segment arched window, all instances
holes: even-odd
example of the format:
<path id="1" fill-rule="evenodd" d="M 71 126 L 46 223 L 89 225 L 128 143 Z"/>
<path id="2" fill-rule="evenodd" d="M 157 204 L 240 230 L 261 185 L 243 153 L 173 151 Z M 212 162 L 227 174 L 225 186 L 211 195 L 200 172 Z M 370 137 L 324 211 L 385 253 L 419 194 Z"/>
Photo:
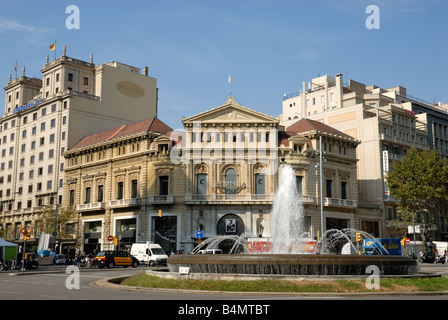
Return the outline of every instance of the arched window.
<path id="1" fill-rule="evenodd" d="M 225 171 L 225 180 L 226 184 L 225 185 L 225 194 L 237 194 L 237 174 L 235 169 L 231 168 L 230 168 Z"/>

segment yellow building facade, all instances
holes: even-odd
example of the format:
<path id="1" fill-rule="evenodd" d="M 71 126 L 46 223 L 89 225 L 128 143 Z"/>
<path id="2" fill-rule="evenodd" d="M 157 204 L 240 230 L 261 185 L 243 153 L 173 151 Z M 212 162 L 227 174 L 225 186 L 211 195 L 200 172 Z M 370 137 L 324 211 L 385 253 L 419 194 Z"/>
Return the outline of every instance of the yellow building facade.
<path id="1" fill-rule="evenodd" d="M 78 213 L 76 223 L 78 249 L 88 253 L 115 247 L 107 238 L 115 236 L 120 239 L 119 247 L 128 251 L 133 242 L 153 241 L 161 244 L 165 251 L 180 250 L 191 251 L 200 241 L 218 235 L 242 235 L 264 239 L 271 237 L 271 214 L 276 191 L 279 185 L 279 174 L 283 166 L 290 165 L 295 172 L 300 201 L 303 205 L 307 230 L 314 239 L 321 235 L 321 208 L 323 208 L 326 229 L 337 227 L 359 227 L 357 216 L 356 154 L 357 140 L 324 124 L 304 119 L 285 129 L 277 119 L 242 106 L 230 97 L 223 105 L 183 119 L 184 131 L 172 131 L 158 119 L 159 125 L 154 127 L 147 120 L 86 137 L 66 153 L 66 178 L 65 203 L 76 207 Z M 323 164 L 323 177 L 319 177 L 319 137 L 321 137 L 326 160 Z M 323 181 L 325 194 L 321 195 L 320 181 Z"/>

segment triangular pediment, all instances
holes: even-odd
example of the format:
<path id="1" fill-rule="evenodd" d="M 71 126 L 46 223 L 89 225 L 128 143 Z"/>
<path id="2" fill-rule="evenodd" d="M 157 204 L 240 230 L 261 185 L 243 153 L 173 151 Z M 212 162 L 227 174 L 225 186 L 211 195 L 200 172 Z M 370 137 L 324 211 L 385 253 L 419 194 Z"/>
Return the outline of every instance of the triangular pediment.
<path id="1" fill-rule="evenodd" d="M 184 119 L 181 121 L 185 124 L 197 122 L 206 123 L 245 123 L 249 124 L 250 123 L 278 124 L 279 120 L 270 116 L 248 108 L 241 106 L 230 96 L 224 104 L 215 108 L 205 111 L 193 116 Z"/>

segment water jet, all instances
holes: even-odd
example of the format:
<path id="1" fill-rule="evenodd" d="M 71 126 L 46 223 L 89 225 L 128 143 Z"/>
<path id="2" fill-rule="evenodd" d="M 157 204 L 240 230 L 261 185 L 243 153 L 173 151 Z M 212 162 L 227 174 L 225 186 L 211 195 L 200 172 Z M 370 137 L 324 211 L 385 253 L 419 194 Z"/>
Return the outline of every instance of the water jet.
<path id="1" fill-rule="evenodd" d="M 358 252 L 351 239 L 356 232 L 365 238 L 374 239 L 372 235 L 365 232 L 349 228 L 340 230 L 332 229 L 325 232 L 319 242 L 303 236 L 308 234 L 304 229 L 304 210 L 296 188 L 295 173 L 290 166 L 286 165 L 282 169 L 280 176 L 280 184 L 274 201 L 271 219 L 271 237 L 266 241 L 260 244 L 252 234 L 232 235 L 219 235 L 208 239 L 194 249 L 190 255 L 171 255 L 167 261 L 170 272 L 179 272 L 179 267 L 189 267 L 189 273 L 253 274 L 262 275 L 366 275 L 367 266 L 376 265 L 382 275 L 410 275 L 418 273 L 417 261 L 411 257 L 388 255 L 346 255 L 332 252 L 342 243 L 350 244 L 354 252 Z M 212 249 L 218 247 L 221 241 L 235 241 L 229 254 L 196 254 L 203 248 Z M 242 247 L 244 253 L 240 254 Z M 256 245 L 258 250 L 253 250 Z"/>

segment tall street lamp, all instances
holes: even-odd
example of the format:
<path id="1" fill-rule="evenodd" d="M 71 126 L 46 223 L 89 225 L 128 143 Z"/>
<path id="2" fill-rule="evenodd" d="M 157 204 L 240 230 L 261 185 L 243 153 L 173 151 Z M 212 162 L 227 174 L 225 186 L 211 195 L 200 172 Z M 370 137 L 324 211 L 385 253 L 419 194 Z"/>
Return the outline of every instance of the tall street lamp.
<path id="1" fill-rule="evenodd" d="M 412 214 L 413 226 L 413 231 L 414 249 L 414 258 L 417 258 L 416 251 L 416 240 L 415 220 L 415 216 L 420 212 L 427 212 L 427 209 L 422 209 L 415 211 L 413 215 Z M 425 248 L 421 248 L 425 250 L 427 249 Z"/>
<path id="2" fill-rule="evenodd" d="M 327 161 L 323 156 L 325 153 L 325 151 L 322 151 L 322 135 L 319 135 L 319 151 L 316 151 L 315 154 L 319 153 L 319 163 L 314 167 L 319 167 L 319 173 L 320 193 L 320 206 L 321 226 L 321 235 L 323 238 L 323 235 L 325 231 L 324 210 L 323 184 L 323 162 Z"/>
<path id="3" fill-rule="evenodd" d="M 56 244 L 57 226 L 57 217 L 58 207 L 57 202 L 59 201 L 56 201 L 56 206 L 54 211 L 53 208 L 47 205 L 40 205 L 41 207 L 45 207 L 51 210 L 53 213 L 55 217 L 55 223 L 54 230 L 53 234 L 52 234 L 54 238 L 54 243 L 53 241 L 52 248 L 54 252 L 56 249 Z"/>
<path id="4" fill-rule="evenodd" d="M 61 189 L 64 185 L 65 184 L 63 184 L 59 186 L 56 192 L 56 202 L 54 211 L 53 208 L 47 205 L 40 205 L 41 207 L 45 207 L 50 209 L 54 214 L 55 218 L 55 223 L 53 235 L 54 239 L 53 247 L 53 251 L 57 250 L 56 249 L 56 244 L 57 228 L 57 224 L 58 206 L 58 197 L 57 197 L 60 187 Z M 77 182 L 73 181 L 65 185 L 68 185 L 74 184 Z"/>

